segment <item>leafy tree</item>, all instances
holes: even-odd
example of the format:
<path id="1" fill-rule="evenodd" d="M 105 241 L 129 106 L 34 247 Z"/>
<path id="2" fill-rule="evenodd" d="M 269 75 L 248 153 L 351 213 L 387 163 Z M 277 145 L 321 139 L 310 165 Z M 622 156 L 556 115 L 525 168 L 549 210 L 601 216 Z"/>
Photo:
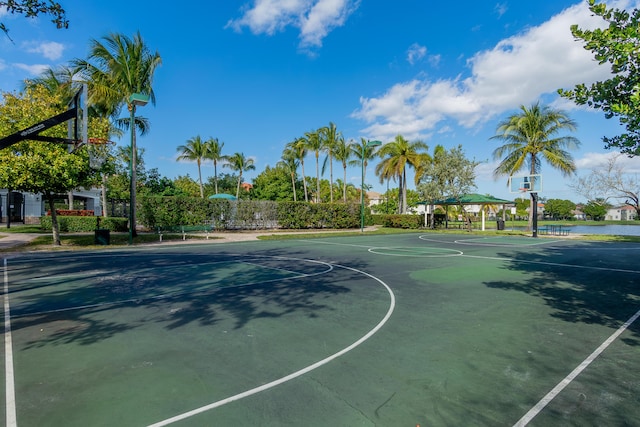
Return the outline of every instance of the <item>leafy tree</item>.
<path id="1" fill-rule="evenodd" d="M 199 187 L 197 182 L 195 182 L 188 174 L 185 176 L 179 176 L 174 179 L 173 183 L 176 189 L 181 193 L 188 196 L 195 197 L 199 197 Z"/>
<path id="2" fill-rule="evenodd" d="M 425 158 L 424 161 L 417 166 L 419 181 L 417 188 L 423 200 L 430 202 L 449 198 L 458 199 L 464 195 L 469 193 L 476 187 L 475 182 L 475 168 L 479 163 L 474 160 L 470 160 L 466 158 L 461 146 L 447 150 L 442 146 L 438 145 L 434 149 L 433 155 L 429 159 Z"/>
<path id="3" fill-rule="evenodd" d="M 238 177 L 236 193 L 236 197 L 239 197 L 240 193 L 240 185 L 241 187 L 243 173 L 251 170 L 255 170 L 254 159 L 248 158 L 242 153 L 237 152 L 227 158 L 228 163 L 223 166 L 228 167 L 234 171 L 239 173 Z"/>
<path id="4" fill-rule="evenodd" d="M 521 106 L 521 112 L 510 116 L 498 124 L 496 135 L 491 138 L 505 142 L 505 144 L 495 149 L 493 153 L 494 160 L 501 160 L 499 164 L 494 171 L 494 176 L 507 175 L 511 176 L 523 170 L 530 175 L 540 174 L 543 160 L 566 176 L 573 174 L 576 169 L 572 156 L 567 150 L 578 147 L 580 143 L 576 137 L 558 135 L 564 131 L 573 131 L 577 128 L 575 122 L 567 116 L 565 112 L 535 103 L 530 107 Z M 530 204 L 530 212 L 534 211 L 534 198 L 532 194 Z M 529 215 L 529 229 L 533 223 L 533 215 Z"/>
<path id="5" fill-rule="evenodd" d="M 576 207 L 575 203 L 574 203 L 569 200 L 553 199 L 549 199 L 545 204 L 544 211 L 545 215 L 551 216 L 554 219 L 571 219 L 573 216 L 573 211 Z"/>
<path id="6" fill-rule="evenodd" d="M 217 186 L 220 193 L 233 194 L 236 188 L 238 176 L 234 174 L 221 173 L 218 177 L 217 182 Z M 209 177 L 207 181 L 204 186 L 205 188 L 205 195 L 220 194 L 215 192 L 216 182 L 214 177 Z"/>
<path id="7" fill-rule="evenodd" d="M 95 180 L 95 172 L 89 168 L 86 146 L 70 153 L 65 145 L 25 140 L 0 151 L 0 188 L 4 188 L 41 194 L 47 200 L 52 217 L 53 241 L 54 245 L 60 245 L 60 238 L 54 200 L 57 195 L 66 193 L 78 187 L 85 186 L 90 187 Z M 60 94 L 52 95 L 44 86 L 28 87 L 22 94 L 2 93 L 3 101 L 0 105 L 0 135 L 7 136 L 63 112 L 59 107 L 61 102 Z M 42 135 L 65 138 L 67 133 L 66 126 L 63 124 L 46 130 Z"/>
<path id="8" fill-rule="evenodd" d="M 420 152 L 428 148 L 426 144 L 421 141 L 410 142 L 405 139 L 401 135 L 397 135 L 394 141 L 390 142 L 383 146 L 378 150 L 378 154 L 384 159 L 376 166 L 376 173 L 381 179 L 393 176 L 397 177 L 399 185 L 399 213 L 406 213 L 407 207 L 407 193 L 406 170 L 406 166 L 416 167 L 422 163 L 425 159 L 424 153 Z"/>
<path id="9" fill-rule="evenodd" d="M 204 192 L 202 180 L 201 167 L 203 159 L 205 159 L 208 154 L 208 145 L 203 141 L 199 135 L 188 140 L 187 140 L 186 144 L 178 146 L 176 150 L 180 153 L 176 160 L 178 161 L 187 160 L 196 162 L 198 169 L 198 179 L 200 191 L 200 197 L 204 199 Z"/>
<path id="10" fill-rule="evenodd" d="M 612 137 L 603 137 L 606 148 L 617 147 L 624 153 L 632 155 L 640 155 L 640 57 L 638 53 L 640 46 L 640 10 L 636 9 L 630 12 L 614 8 L 608 8 L 605 3 L 596 3 L 596 0 L 588 0 L 589 8 L 593 15 L 601 17 L 609 26 L 605 28 L 582 29 L 575 25 L 571 25 L 571 32 L 575 38 L 583 41 L 585 49 L 593 52 L 595 59 L 601 64 L 609 63 L 613 77 L 607 80 L 594 83 L 589 86 L 582 84 L 576 85 L 573 90 L 558 90 L 561 96 L 572 100 L 579 105 L 586 105 L 603 111 L 607 120 L 617 116 L 626 129 L 625 133 Z"/>
<path id="11" fill-rule="evenodd" d="M 595 221 L 599 221 L 603 220 L 606 216 L 608 209 L 612 206 L 603 199 L 595 199 L 587 202 L 582 208 L 583 213 L 588 217 Z"/>
<path id="12" fill-rule="evenodd" d="M 268 166 L 259 174 L 253 180 L 253 196 L 257 199 L 262 200 L 285 201 L 290 201 L 293 199 L 291 185 L 291 175 L 289 169 L 280 164 L 273 168 Z"/>
<path id="13" fill-rule="evenodd" d="M 521 218 L 528 217 L 529 217 L 528 209 L 530 209 L 530 199 L 517 198 L 513 201 L 515 202 L 516 212 L 516 216 Z"/>
<path id="14" fill-rule="evenodd" d="M 133 193 L 131 197 L 131 230 L 136 234 L 136 186 L 137 173 L 135 128 L 148 129 L 148 121 L 135 117 L 136 106 L 131 98 L 132 94 L 141 94 L 148 95 L 151 102 L 154 106 L 156 100 L 152 85 L 155 71 L 161 63 L 161 58 L 158 52 L 151 52 L 138 31 L 132 38 L 116 33 L 103 37 L 101 41 L 93 39 L 90 44 L 90 53 L 87 60 L 78 59 L 73 61 L 77 70 L 89 84 L 90 102 L 98 105 L 106 112 L 117 118 L 123 106 L 127 107 L 129 118 L 122 120 L 131 131 L 133 162 L 132 160 L 131 186 Z M 132 116 L 135 123 L 129 123 Z"/>
<path id="15" fill-rule="evenodd" d="M 34 0 L 2 0 L 0 3 L 0 10 L 5 9 L 8 13 L 15 14 L 21 14 L 28 18 L 36 17 L 41 14 L 46 14 L 52 17 L 51 22 L 55 24 L 58 29 L 68 29 L 69 23 L 66 17 L 66 12 L 59 3 L 51 0 L 46 1 Z M 0 22 L 0 31 L 3 31 L 8 38 L 12 40 L 8 34 L 9 30 L 4 23 Z"/>

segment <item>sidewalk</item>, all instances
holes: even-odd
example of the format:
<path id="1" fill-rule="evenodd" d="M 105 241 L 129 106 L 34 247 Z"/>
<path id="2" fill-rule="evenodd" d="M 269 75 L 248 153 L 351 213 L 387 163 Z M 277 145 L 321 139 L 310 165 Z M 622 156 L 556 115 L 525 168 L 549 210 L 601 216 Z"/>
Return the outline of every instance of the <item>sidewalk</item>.
<path id="1" fill-rule="evenodd" d="M 10 248 L 24 244 L 29 242 L 41 235 L 42 234 L 18 233 L 4 233 L 0 232 L 0 252 L 4 249 Z"/>

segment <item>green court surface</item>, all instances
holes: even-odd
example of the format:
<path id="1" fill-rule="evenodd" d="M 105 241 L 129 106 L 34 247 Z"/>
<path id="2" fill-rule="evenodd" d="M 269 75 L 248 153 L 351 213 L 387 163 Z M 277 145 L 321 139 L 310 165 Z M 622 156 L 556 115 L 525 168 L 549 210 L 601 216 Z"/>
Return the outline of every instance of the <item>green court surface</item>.
<path id="1" fill-rule="evenodd" d="M 113 250 L 17 254 L 3 260 L 4 288 L 3 416 L 8 426 L 422 426 L 637 426 L 640 419 L 640 306 L 640 245 L 522 237 L 485 237 L 476 233 L 455 235 L 421 234 L 343 237 L 219 244 L 161 245 Z"/>

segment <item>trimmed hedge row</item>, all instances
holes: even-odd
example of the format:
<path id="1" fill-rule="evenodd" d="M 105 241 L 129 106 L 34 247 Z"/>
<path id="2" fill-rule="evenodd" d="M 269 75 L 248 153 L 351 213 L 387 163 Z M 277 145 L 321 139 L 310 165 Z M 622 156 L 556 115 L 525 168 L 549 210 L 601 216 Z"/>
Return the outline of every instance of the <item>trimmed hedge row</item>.
<path id="1" fill-rule="evenodd" d="M 357 228 L 360 224 L 360 206 L 339 204 L 314 204 L 303 202 L 284 202 L 245 200 L 232 201 L 217 199 L 206 199 L 176 196 L 172 197 L 153 196 L 139 198 L 138 222 L 150 229 L 183 225 L 197 225 L 209 222 L 215 229 L 253 229 L 284 228 L 288 229 Z"/>
<path id="2" fill-rule="evenodd" d="M 60 232 L 88 232 L 93 231 L 99 226 L 100 229 L 107 229 L 113 231 L 128 231 L 128 218 L 107 218 L 92 216 L 57 216 L 58 223 Z M 42 230 L 52 230 L 52 225 L 51 216 L 41 217 L 40 226 Z M 98 219 L 100 220 L 98 225 Z"/>

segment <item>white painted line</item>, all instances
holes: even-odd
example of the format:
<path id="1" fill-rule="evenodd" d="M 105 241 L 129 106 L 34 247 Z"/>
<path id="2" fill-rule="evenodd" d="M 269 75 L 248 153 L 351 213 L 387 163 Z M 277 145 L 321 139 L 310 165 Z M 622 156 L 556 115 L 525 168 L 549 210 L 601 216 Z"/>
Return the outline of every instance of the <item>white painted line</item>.
<path id="1" fill-rule="evenodd" d="M 383 285 L 389 294 L 390 298 L 390 303 L 388 311 L 381 321 L 372 329 L 366 334 L 354 343 L 334 354 L 311 365 L 281 378 L 260 386 L 196 409 L 184 413 L 148 426 L 149 427 L 159 427 L 168 425 L 183 420 L 224 405 L 264 391 L 277 386 L 306 374 L 322 366 L 347 353 L 359 346 L 373 336 L 390 318 L 395 308 L 395 295 L 389 286 L 381 280 L 376 277 L 365 272 L 351 267 L 334 264 L 334 266 L 357 272 L 373 279 Z"/>
<path id="2" fill-rule="evenodd" d="M 7 259 L 5 257 L 4 262 L 4 311 L 5 331 L 4 335 L 5 345 L 5 364 L 6 408 L 6 427 L 16 427 L 17 425 L 14 374 L 12 341 L 10 309 L 9 296 Z"/>
<path id="3" fill-rule="evenodd" d="M 557 395 L 579 375 L 605 350 L 640 316 L 640 310 L 639 310 L 628 320 L 590 355 L 566 377 L 548 393 L 515 424 L 514 427 L 524 427 L 550 403 Z"/>
<path id="4" fill-rule="evenodd" d="M 551 266 L 572 268 L 594 270 L 611 272 L 632 273 L 636 274 L 640 273 L 640 270 L 633 270 L 614 268 L 601 267 L 576 265 L 541 261 L 524 260 L 505 257 L 491 257 L 485 256 L 465 255 L 461 255 L 466 258 L 471 258 L 493 260 L 520 263 L 534 264 Z"/>

